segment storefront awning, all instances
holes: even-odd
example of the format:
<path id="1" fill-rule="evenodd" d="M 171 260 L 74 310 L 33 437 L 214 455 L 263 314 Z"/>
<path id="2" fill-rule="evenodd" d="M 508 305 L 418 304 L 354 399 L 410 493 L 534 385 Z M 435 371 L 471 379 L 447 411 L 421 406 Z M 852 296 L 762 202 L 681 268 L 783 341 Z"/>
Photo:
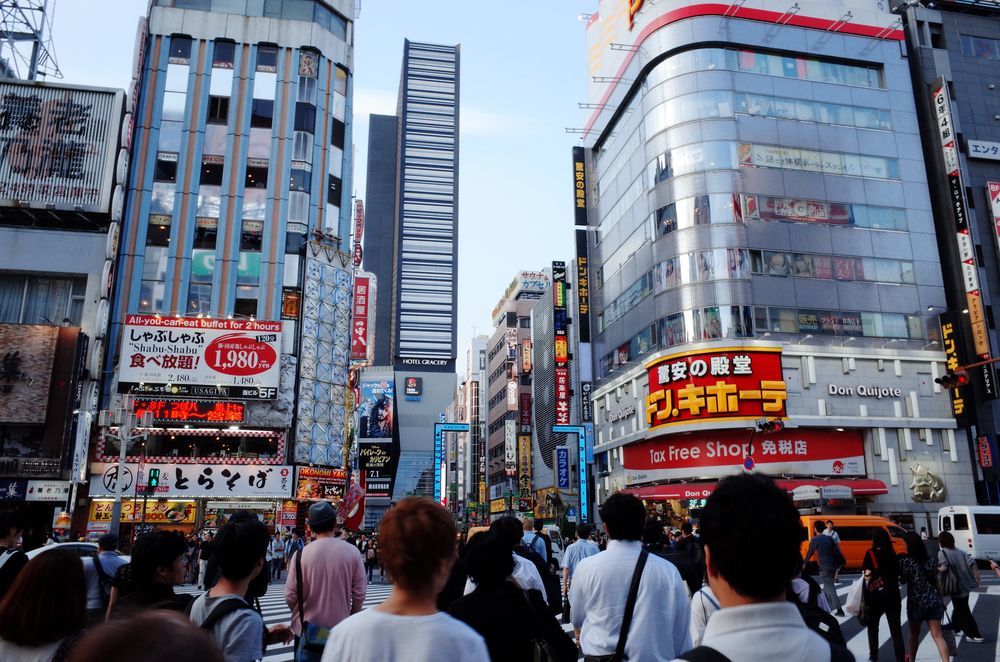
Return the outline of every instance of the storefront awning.
<path id="1" fill-rule="evenodd" d="M 692 483 L 673 483 L 624 489 L 623 492 L 633 494 L 641 499 L 655 500 L 699 499 L 708 497 L 719 483 L 715 482 L 694 482 Z M 777 479 L 776 483 L 791 494 L 796 488 L 807 487 L 821 488 L 831 486 L 850 488 L 854 496 L 869 496 L 889 493 L 887 486 L 881 480 L 867 479 Z"/>

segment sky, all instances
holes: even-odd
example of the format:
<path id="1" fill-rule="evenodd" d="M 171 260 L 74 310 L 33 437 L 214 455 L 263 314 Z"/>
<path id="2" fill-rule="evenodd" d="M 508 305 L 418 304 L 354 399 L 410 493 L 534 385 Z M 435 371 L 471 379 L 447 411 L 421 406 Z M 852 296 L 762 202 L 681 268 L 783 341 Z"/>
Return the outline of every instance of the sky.
<path id="1" fill-rule="evenodd" d="M 491 311 L 518 271 L 548 268 L 553 260 L 570 260 L 574 257 L 571 147 L 579 142 L 579 135 L 566 133 L 565 127 L 582 127 L 586 114 L 576 105 L 587 98 L 585 30 L 579 14 L 596 10 L 595 0 L 513 0 L 501 3 L 461 2 L 457 0 L 355 0 L 361 4 L 355 30 L 354 94 L 354 194 L 364 199 L 369 114 L 391 114 L 395 112 L 404 39 L 445 44 L 461 44 L 459 194 L 458 370 L 464 374 L 467 345 L 474 334 L 492 334 Z M 147 0 L 63 0 L 55 3 L 52 34 L 55 53 L 66 83 L 128 88 L 137 19 L 146 12 Z"/>

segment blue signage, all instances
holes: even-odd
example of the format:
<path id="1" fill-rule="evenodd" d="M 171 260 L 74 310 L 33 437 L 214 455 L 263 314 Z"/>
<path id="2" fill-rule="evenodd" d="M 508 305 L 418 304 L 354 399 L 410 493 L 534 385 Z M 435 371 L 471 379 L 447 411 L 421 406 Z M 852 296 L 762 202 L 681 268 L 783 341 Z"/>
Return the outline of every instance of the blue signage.
<path id="1" fill-rule="evenodd" d="M 594 464 L 594 424 L 590 422 L 585 422 L 583 425 L 585 432 L 585 452 L 587 464 Z"/>
<path id="2" fill-rule="evenodd" d="M 469 431 L 469 423 L 436 423 L 436 428 L 442 431 Z"/>
<path id="3" fill-rule="evenodd" d="M 570 489 L 570 471 L 569 448 L 564 446 L 555 448 L 556 458 L 556 487 L 562 490 L 566 490 Z"/>
<path id="4" fill-rule="evenodd" d="M 442 475 L 441 474 L 441 465 L 443 457 L 442 431 L 439 424 L 435 426 L 434 447 L 434 493 L 432 498 L 436 500 L 440 500 Z"/>
<path id="5" fill-rule="evenodd" d="M 28 479 L 0 479 L 0 501 L 24 501 L 26 496 Z"/>
<path id="6" fill-rule="evenodd" d="M 580 433 L 584 430 L 579 427 L 577 431 L 578 447 L 578 472 L 580 500 L 580 508 L 581 522 L 589 522 L 589 499 L 587 487 L 587 468 L 586 445 L 586 435 Z"/>

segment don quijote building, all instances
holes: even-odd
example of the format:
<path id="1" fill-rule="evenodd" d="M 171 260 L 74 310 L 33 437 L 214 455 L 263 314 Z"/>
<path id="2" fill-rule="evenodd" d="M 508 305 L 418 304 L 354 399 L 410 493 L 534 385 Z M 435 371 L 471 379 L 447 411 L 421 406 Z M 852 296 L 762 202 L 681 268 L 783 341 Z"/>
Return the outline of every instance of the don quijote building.
<path id="1" fill-rule="evenodd" d="M 304 526 L 304 510 L 311 500 L 343 498 L 349 422 L 347 412 L 353 269 L 350 258 L 353 4 L 339 0 L 275 3 L 185 2 L 153 0 L 137 31 L 135 66 L 127 117 L 133 133 L 122 237 L 104 376 L 107 408 L 114 410 L 130 395 L 136 413 L 152 412 L 155 427 L 126 450 L 124 524 L 140 521 L 183 531 L 217 527 L 235 510 L 253 511 L 273 530 Z M 119 431 L 112 426 L 101 430 L 92 458 L 86 529 L 95 536 L 108 528 L 118 481 Z M 159 483 L 142 513 L 141 501 L 151 469 L 159 469 Z"/>
<path id="2" fill-rule="evenodd" d="M 628 490 L 664 512 L 695 516 L 720 477 L 745 470 L 779 478 L 803 512 L 888 514 L 919 527 L 943 504 L 976 503 L 970 438 L 957 432 L 950 399 L 934 382 L 946 366 L 937 313 L 946 303 L 911 79 L 898 18 L 880 3 L 854 1 L 774 3 L 607 2 L 586 21 L 592 110 L 572 159 L 577 242 L 579 355 L 591 362 L 577 393 L 590 391 L 595 438 L 590 474 L 598 504 L 614 490 Z M 781 431 L 757 431 L 760 419 L 785 423 Z"/>

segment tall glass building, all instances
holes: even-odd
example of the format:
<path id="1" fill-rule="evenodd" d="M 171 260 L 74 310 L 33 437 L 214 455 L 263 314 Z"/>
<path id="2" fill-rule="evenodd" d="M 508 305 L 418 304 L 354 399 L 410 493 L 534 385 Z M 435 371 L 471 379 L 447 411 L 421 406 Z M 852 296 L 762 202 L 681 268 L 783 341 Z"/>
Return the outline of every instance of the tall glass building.
<path id="1" fill-rule="evenodd" d="M 969 447 L 956 438 L 947 396 L 932 381 L 944 368 L 933 310 L 946 302 L 902 30 L 889 10 L 861 1 L 775 3 L 755 1 L 710 5 L 675 1 L 602 3 L 587 25 L 592 114 L 584 126 L 585 159 L 574 167 L 579 249 L 590 287 L 577 293 L 589 306 L 592 364 L 597 499 L 621 488 L 663 503 L 678 516 L 696 510 L 719 476 L 746 469 L 779 475 L 803 510 L 892 513 L 921 521 L 942 502 L 972 502 Z M 753 431 L 758 419 L 781 419 L 788 428 L 772 434 Z M 935 490 L 913 488 L 926 480 Z"/>

